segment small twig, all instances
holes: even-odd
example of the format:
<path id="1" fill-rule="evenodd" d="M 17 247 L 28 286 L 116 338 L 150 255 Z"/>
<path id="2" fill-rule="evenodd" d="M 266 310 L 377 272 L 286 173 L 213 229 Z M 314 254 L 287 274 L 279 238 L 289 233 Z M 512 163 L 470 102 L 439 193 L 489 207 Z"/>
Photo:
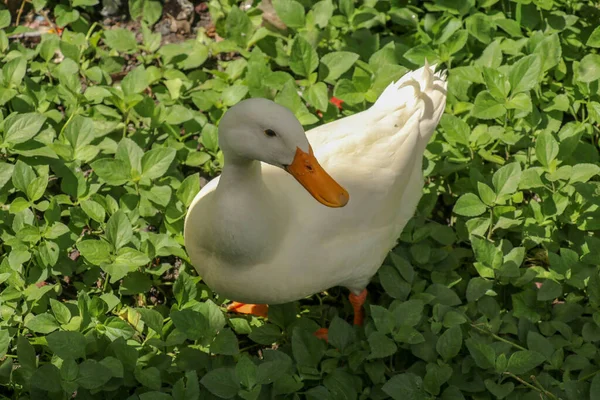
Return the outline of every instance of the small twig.
<path id="1" fill-rule="evenodd" d="M 509 376 L 513 378 L 521 383 L 527 387 L 536 391 L 554 400 L 558 400 L 556 396 L 542 388 L 541 389 L 529 383 L 523 379 L 512 373 L 508 372 L 504 372 L 504 374 Z"/>
<path id="2" fill-rule="evenodd" d="M 583 382 L 593 377 L 599 373 L 600 373 L 600 370 L 598 370 L 585 376 L 577 380 L 579 382 Z"/>
<path id="3" fill-rule="evenodd" d="M 496 339 L 503 342 L 508 344 L 518 349 L 523 351 L 527 351 L 527 349 L 519 345 L 501 337 L 495 334 L 472 323 L 471 326 L 477 330 L 483 333 L 490 335 Z"/>
<path id="4" fill-rule="evenodd" d="M 25 3 L 29 1 L 27 0 L 23 0 L 21 3 L 21 5 L 18 11 L 15 23 L 15 26 L 18 27 L 20 22 L 21 17 L 24 10 Z"/>
<path id="5" fill-rule="evenodd" d="M 531 375 L 530 378 L 539 389 L 547 396 L 553 399 L 557 399 L 556 396 L 544 388 L 534 375 Z"/>

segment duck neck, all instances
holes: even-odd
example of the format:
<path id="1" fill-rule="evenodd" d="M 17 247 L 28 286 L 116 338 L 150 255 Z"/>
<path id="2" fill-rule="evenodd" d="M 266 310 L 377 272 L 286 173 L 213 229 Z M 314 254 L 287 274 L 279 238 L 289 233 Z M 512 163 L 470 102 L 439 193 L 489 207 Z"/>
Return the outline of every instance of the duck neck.
<path id="1" fill-rule="evenodd" d="M 272 194 L 263 180 L 260 162 L 252 160 L 233 158 L 227 159 L 216 190 L 217 198 L 214 217 L 220 219 L 214 234 L 219 243 L 217 248 L 222 255 L 238 265 L 251 263 L 257 259 L 264 260 L 277 246 L 281 232 L 276 204 Z"/>

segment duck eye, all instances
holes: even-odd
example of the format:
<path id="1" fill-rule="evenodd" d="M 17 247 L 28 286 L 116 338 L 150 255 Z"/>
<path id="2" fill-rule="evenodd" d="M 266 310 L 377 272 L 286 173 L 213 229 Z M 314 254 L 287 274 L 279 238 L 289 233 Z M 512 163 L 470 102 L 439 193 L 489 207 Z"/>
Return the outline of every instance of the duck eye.
<path id="1" fill-rule="evenodd" d="M 267 129 L 264 131 L 265 135 L 266 135 L 270 137 L 274 137 L 277 136 L 276 132 L 271 129 Z"/>

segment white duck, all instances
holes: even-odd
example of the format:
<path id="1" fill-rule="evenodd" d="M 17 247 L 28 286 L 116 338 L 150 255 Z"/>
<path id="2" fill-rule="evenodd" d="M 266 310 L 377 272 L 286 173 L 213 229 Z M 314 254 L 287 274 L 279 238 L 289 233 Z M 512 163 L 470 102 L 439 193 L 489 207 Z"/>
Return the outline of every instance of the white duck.
<path id="1" fill-rule="evenodd" d="M 337 285 L 348 287 L 355 314 L 354 324 L 362 324 L 366 286 L 396 242 L 407 221 L 411 218 L 421 197 L 423 185 L 422 164 L 423 154 L 445 108 L 446 96 L 445 75 L 426 65 L 388 86 L 373 106 L 367 110 L 313 129 L 306 133 L 291 111 L 266 99 L 248 99 L 227 110 L 219 125 L 219 141 L 225 160 L 222 175 L 203 187 L 191 204 L 186 217 L 184 233 L 186 248 L 192 263 L 205 282 L 218 294 L 235 301 L 231 309 L 262 315 L 266 313 L 266 306 L 255 308 L 255 304 L 279 304 L 297 300 Z"/>

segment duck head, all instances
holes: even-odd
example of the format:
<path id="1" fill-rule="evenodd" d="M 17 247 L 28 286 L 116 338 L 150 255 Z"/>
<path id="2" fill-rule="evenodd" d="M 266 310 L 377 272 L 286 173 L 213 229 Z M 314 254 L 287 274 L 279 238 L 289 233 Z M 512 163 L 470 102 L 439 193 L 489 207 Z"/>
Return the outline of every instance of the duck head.
<path id="1" fill-rule="evenodd" d="M 343 207 L 349 202 L 349 193 L 342 187 L 324 170 L 315 157 L 301 124 L 290 110 L 267 99 L 255 98 L 245 100 L 237 104 L 228 110 L 222 118 L 219 125 L 219 144 L 224 154 L 226 162 L 234 162 L 241 163 L 255 160 L 264 162 L 283 169 L 291 175 L 320 203 L 329 207 Z"/>

